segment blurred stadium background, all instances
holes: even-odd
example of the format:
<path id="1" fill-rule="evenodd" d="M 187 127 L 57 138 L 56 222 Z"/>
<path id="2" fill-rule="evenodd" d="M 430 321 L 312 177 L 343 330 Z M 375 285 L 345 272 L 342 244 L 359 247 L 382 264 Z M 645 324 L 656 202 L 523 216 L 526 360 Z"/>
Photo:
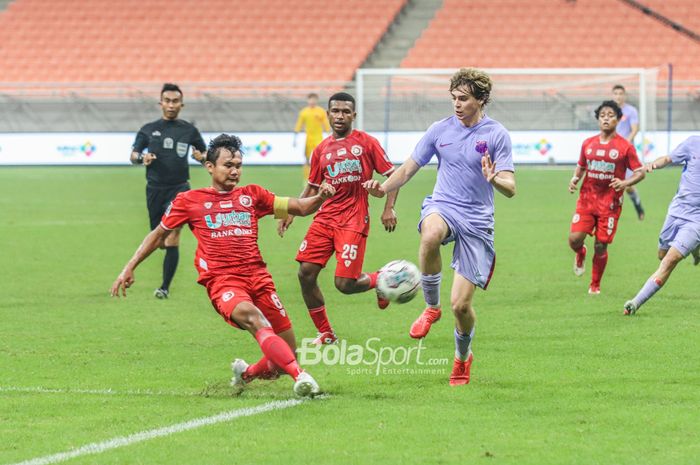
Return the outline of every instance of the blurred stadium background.
<path id="1" fill-rule="evenodd" d="M 642 129 L 649 131 L 691 131 L 700 128 L 700 17 L 695 0 L 334 0 L 322 2 L 298 0 L 0 0 L 0 132 L 134 132 L 142 124 L 159 116 L 155 103 L 162 82 L 176 82 L 183 88 L 187 107 L 181 117 L 195 122 L 202 132 L 290 132 L 308 91 L 320 92 L 322 100 L 338 88 L 356 92 L 356 71 L 361 68 L 457 68 L 466 65 L 489 69 L 536 68 L 646 68 L 645 88 L 640 90 L 638 77 L 625 72 L 595 76 L 495 76 L 496 90 L 489 113 L 512 130 L 595 130 L 591 109 L 610 94 L 611 85 L 619 81 L 627 86 L 631 104 L 639 105 L 641 91 L 649 98 Z M 447 77 L 443 75 L 429 92 L 426 79 L 410 81 L 384 78 L 367 83 L 364 129 L 372 131 L 420 131 L 450 111 L 444 91 Z"/>

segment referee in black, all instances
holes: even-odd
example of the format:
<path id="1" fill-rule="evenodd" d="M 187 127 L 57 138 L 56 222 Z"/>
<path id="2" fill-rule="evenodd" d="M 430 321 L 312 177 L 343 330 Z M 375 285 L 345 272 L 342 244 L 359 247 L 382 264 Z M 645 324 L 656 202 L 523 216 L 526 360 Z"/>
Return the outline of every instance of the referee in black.
<path id="1" fill-rule="evenodd" d="M 151 230 L 158 226 L 166 210 L 177 194 L 190 189 L 187 155 L 192 145 L 192 157 L 201 162 L 206 158 L 206 146 L 200 133 L 196 127 L 188 122 L 177 118 L 184 105 L 182 90 L 175 84 L 167 83 L 162 86 L 160 97 L 160 104 L 162 111 L 162 118 L 143 126 L 137 134 L 132 148 L 131 159 L 132 164 L 141 164 L 145 166 L 147 183 L 146 190 L 147 204 Z M 161 247 L 166 250 L 163 265 L 163 280 L 161 286 L 153 292 L 157 299 L 167 299 L 169 295 L 169 288 L 179 261 L 179 248 L 180 229 L 168 235 Z"/>

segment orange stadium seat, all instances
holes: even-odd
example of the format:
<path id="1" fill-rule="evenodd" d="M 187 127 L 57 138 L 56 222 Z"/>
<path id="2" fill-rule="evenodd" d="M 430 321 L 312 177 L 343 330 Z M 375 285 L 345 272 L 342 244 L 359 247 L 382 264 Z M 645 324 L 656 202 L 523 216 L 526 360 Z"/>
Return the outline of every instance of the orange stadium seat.
<path id="1" fill-rule="evenodd" d="M 625 3 L 605 0 L 445 0 L 441 8 L 401 63 L 402 67 L 439 67 L 454 68 L 466 65 L 503 68 L 524 67 L 653 67 L 673 63 L 676 79 L 700 80 L 700 44 Z M 645 4 L 674 20 L 696 31 L 700 31 L 700 16 L 697 12 L 697 0 L 640 0 Z M 471 28 L 483 28 L 485 32 L 467 46 L 453 38 L 452 30 L 464 28 L 466 24 Z"/>
<path id="2" fill-rule="evenodd" d="M 172 80 L 191 81 L 339 81 L 351 79 L 356 69 L 365 60 L 407 0 L 330 0 L 320 3 L 316 0 L 237 0 L 233 27 L 230 17 L 220 14 L 232 9 L 230 0 L 150 0 L 146 2 L 139 0 L 15 0 L 0 15 L 0 69 L 4 69 L 2 80 L 10 82 L 73 81 L 139 82 Z"/>

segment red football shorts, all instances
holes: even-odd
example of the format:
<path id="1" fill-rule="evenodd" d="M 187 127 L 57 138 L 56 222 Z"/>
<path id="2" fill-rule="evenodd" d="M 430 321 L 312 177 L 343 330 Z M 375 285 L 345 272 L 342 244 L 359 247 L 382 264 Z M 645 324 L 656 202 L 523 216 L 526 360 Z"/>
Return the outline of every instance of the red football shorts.
<path id="1" fill-rule="evenodd" d="M 366 245 L 366 236 L 356 232 L 332 228 L 314 221 L 311 225 L 299 248 L 296 258 L 297 262 L 306 262 L 318 264 L 324 267 L 331 256 L 335 251 L 337 264 L 335 276 L 345 278 L 356 279 L 361 275 Z"/>
<path id="2" fill-rule="evenodd" d="M 291 329 L 291 322 L 282 303 L 277 295 L 275 287 L 269 272 L 264 268 L 252 269 L 246 276 L 234 275 L 227 275 L 214 277 L 206 285 L 209 297 L 215 310 L 232 326 L 240 328 L 235 321 L 236 316 L 234 311 L 237 305 L 242 302 L 249 302 L 259 308 L 265 317 L 270 323 L 276 334 Z"/>
<path id="3" fill-rule="evenodd" d="M 597 215 L 587 211 L 576 210 L 571 223 L 571 232 L 584 232 L 590 235 L 595 235 L 596 239 L 601 243 L 610 244 L 613 240 L 618 226 L 619 218 L 619 212 L 612 212 L 606 215 Z"/>

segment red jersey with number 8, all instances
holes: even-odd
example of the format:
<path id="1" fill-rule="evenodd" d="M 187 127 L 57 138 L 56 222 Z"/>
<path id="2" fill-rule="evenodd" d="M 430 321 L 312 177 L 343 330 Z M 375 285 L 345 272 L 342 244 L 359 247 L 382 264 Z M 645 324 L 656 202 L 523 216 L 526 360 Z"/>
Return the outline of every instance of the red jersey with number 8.
<path id="1" fill-rule="evenodd" d="M 247 185 L 228 192 L 219 192 L 211 188 L 192 190 L 178 194 L 162 218 L 161 227 L 171 230 L 187 223 L 197 239 L 198 244 L 195 256 L 195 266 L 199 273 L 198 283 L 206 285 L 208 280 L 216 276 L 235 274 L 245 275 L 248 270 L 266 267 L 257 244 L 258 234 L 258 220 L 262 217 L 273 213 L 275 194 L 257 185 Z"/>
<path id="2" fill-rule="evenodd" d="M 633 145 L 618 134 L 607 143 L 601 143 L 599 134 L 585 140 L 582 145 L 578 166 L 586 169 L 586 174 L 581 186 L 579 198 L 577 204 L 577 211 L 585 211 L 598 215 L 608 216 L 612 214 L 617 216 L 621 212 L 622 198 L 625 190 L 616 191 L 609 185 L 615 177 L 624 181 L 627 169 L 636 170 L 642 167 Z"/>

